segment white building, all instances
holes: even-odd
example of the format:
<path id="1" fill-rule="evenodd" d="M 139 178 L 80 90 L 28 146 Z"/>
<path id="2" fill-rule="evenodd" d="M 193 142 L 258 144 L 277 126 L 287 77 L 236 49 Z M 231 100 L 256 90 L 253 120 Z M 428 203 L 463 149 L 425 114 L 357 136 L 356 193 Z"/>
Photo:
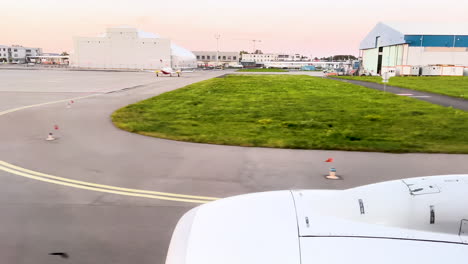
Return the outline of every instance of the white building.
<path id="1" fill-rule="evenodd" d="M 96 68 L 137 69 L 159 69 L 165 67 L 171 67 L 176 69 L 196 67 L 196 59 L 193 53 L 183 48 L 172 43 L 170 39 L 163 38 L 153 33 L 144 32 L 135 28 L 129 27 L 118 27 L 114 28 L 108 28 L 105 33 L 95 37 L 74 37 L 74 53 L 71 57 L 71 66 L 75 67 Z"/>
<path id="2" fill-rule="evenodd" d="M 270 62 L 277 61 L 278 59 L 278 54 L 268 53 L 262 54 L 244 53 L 246 54 L 242 54 L 242 57 L 241 61 L 244 62 L 253 62 L 257 64 L 263 64 L 266 62 Z"/>
<path id="3" fill-rule="evenodd" d="M 279 54 L 277 55 L 278 59 L 276 60 L 281 61 L 311 61 L 310 57 L 305 55 L 299 54 Z"/>
<path id="4" fill-rule="evenodd" d="M 367 72 L 379 74 L 389 68 L 401 68 L 406 67 L 409 69 L 413 66 L 423 67 L 429 65 L 452 65 L 460 67 L 468 66 L 468 26 L 460 24 L 401 23 L 378 23 L 374 28 L 364 39 L 360 45 L 360 55 L 363 61 L 362 66 L 363 70 Z"/>
<path id="5" fill-rule="evenodd" d="M 38 48 L 33 48 L 25 47 L 18 45 L 7 46 L 5 45 L 0 45 L 0 62 L 20 63 L 24 63 L 28 62 L 28 57 L 33 56 L 38 56 L 42 54 L 42 49 Z"/>
<path id="6" fill-rule="evenodd" d="M 197 61 L 206 62 L 213 62 L 217 61 L 222 62 L 235 62 L 239 61 L 239 52 L 230 52 L 218 51 L 220 52 L 214 51 L 193 51 L 196 57 Z M 218 56 L 218 59 L 216 59 L 216 56 Z"/>
<path id="7" fill-rule="evenodd" d="M 4 45 L 0 45 L 0 62 L 7 62 L 8 58 L 8 49 L 9 47 Z"/>
<path id="8" fill-rule="evenodd" d="M 199 66 L 207 67 L 208 66 L 216 66 L 216 64 L 220 65 L 229 66 L 235 66 L 239 65 L 239 61 L 240 57 L 239 52 L 211 51 L 193 51 L 196 57 Z M 218 59 L 215 58 L 218 56 Z"/>
<path id="9" fill-rule="evenodd" d="M 249 64 L 264 65 L 268 63 L 275 62 L 304 62 L 311 61 L 309 57 L 299 54 L 291 54 L 277 53 L 279 54 L 271 53 L 260 54 L 250 53 L 245 53 L 247 54 L 242 54 L 241 62 L 244 64 Z"/>

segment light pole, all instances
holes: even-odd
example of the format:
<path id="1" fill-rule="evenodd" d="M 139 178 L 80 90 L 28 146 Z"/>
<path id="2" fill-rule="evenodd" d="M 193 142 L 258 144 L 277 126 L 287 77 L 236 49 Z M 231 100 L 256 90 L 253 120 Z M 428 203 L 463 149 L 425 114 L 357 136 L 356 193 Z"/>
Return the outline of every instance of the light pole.
<path id="1" fill-rule="evenodd" d="M 261 40 L 252 40 L 253 44 L 253 53 L 257 52 L 256 51 L 256 42 L 261 42 Z"/>
<path id="2" fill-rule="evenodd" d="M 217 41 L 216 57 L 216 66 L 220 65 L 219 64 L 219 44 L 220 34 L 216 33 L 218 34 L 215 34 L 215 37 Z"/>

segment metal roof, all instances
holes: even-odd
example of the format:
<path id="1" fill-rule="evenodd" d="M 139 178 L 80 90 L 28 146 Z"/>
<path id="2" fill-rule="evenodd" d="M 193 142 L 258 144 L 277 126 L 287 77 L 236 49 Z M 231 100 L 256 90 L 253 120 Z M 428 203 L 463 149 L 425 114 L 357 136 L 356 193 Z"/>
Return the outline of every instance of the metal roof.
<path id="1" fill-rule="evenodd" d="M 405 35 L 468 35 L 468 24 L 464 23 L 438 23 L 406 22 L 380 22 Z"/>
<path id="2" fill-rule="evenodd" d="M 468 24 L 460 23 L 424 23 L 418 22 L 414 23 L 404 22 L 379 22 L 374 27 L 361 42 L 360 49 L 370 49 L 379 47 L 411 43 L 408 36 L 415 36 L 417 39 L 420 36 L 436 36 L 441 39 L 437 41 L 432 40 L 427 43 L 422 43 L 418 46 L 447 46 L 467 47 L 466 40 L 462 39 L 457 39 L 457 44 L 448 44 L 448 42 L 445 38 L 448 36 L 452 37 L 457 36 L 465 38 L 461 36 L 468 36 Z M 454 37 L 452 41 L 456 41 Z"/>

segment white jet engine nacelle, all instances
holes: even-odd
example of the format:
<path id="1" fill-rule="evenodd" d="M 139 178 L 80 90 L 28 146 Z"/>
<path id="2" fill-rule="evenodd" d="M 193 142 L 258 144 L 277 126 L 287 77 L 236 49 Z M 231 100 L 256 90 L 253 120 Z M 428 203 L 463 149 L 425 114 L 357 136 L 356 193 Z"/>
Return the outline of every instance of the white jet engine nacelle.
<path id="1" fill-rule="evenodd" d="M 354 263 L 367 264 L 422 263 L 426 264 L 445 263 L 468 263 L 468 175 L 445 175 L 399 180 L 380 183 L 344 190 L 310 190 L 280 191 L 243 195 L 220 200 L 199 206 L 191 210 L 182 217 L 176 227 L 169 248 L 166 264 L 248 264 L 252 263 L 283 264 L 305 264 L 324 263 L 331 264 Z"/>

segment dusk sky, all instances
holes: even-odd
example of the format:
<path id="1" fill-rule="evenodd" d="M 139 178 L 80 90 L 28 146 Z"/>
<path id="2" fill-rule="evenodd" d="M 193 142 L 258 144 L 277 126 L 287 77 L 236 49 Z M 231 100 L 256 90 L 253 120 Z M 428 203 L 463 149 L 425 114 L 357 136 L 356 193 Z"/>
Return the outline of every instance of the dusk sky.
<path id="1" fill-rule="evenodd" d="M 191 50 L 216 50 L 215 33 L 221 34 L 220 51 L 235 51 L 244 50 L 253 51 L 252 39 L 262 40 L 256 47 L 264 52 L 276 52 L 301 53 L 318 57 L 336 54 L 358 54 L 359 41 L 380 21 L 405 22 L 453 22 L 468 23 L 468 1 L 450 0 L 426 0 L 422 1 L 396 0 L 386 2 L 365 0 L 336 0 L 332 1 L 286 0 L 253 1 L 244 0 L 230 1 L 200 0 L 196 1 L 182 0 L 172 1 L 128 0 L 16 0 L 1 3 L 2 13 L 0 21 L 0 45 L 18 44 L 26 46 L 43 48 L 44 52 L 73 51 L 72 36 L 91 36 L 105 31 L 106 27 L 122 25 L 129 25 L 170 38 L 176 43 Z"/>

